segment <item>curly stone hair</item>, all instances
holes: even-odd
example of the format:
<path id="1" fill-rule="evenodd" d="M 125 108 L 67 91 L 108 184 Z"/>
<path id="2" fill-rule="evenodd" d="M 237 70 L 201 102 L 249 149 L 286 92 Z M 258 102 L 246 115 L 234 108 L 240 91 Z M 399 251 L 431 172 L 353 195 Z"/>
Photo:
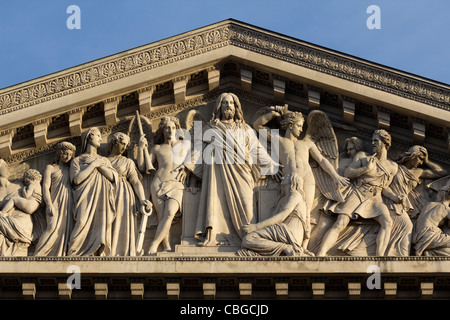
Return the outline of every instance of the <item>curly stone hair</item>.
<path id="1" fill-rule="evenodd" d="M 28 170 L 24 172 L 24 178 L 27 178 L 33 181 L 40 181 L 42 179 L 42 175 L 41 174 L 38 170 L 34 169 L 28 169 Z"/>
<path id="2" fill-rule="evenodd" d="M 289 112 L 282 116 L 280 123 L 280 126 L 282 130 L 284 130 L 288 129 L 289 126 L 300 120 L 304 122 L 304 118 L 301 112 Z"/>
<path id="3" fill-rule="evenodd" d="M 72 152 L 72 159 L 74 156 L 76 151 L 76 147 L 71 143 L 66 141 L 62 141 L 62 142 L 57 143 L 55 147 L 56 151 L 55 154 L 55 158 L 53 163 L 56 164 L 58 163 L 62 153 L 63 152 L 67 150 L 73 151 Z"/>

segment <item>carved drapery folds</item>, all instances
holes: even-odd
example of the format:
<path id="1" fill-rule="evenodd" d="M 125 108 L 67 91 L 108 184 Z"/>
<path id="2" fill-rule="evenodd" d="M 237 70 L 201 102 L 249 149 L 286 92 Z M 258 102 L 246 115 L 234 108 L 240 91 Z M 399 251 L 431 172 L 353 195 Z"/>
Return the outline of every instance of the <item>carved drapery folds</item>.
<path id="1" fill-rule="evenodd" d="M 103 60 L 0 91 L 0 115 L 25 114 L 28 108 L 53 101 L 56 110 L 45 110 L 39 119 L 17 119 L 10 125 L 1 121 L 0 157 L 8 161 L 0 165 L 1 209 L 2 238 L 7 249 L 1 251 L 3 255 L 33 255 L 42 252 L 37 245 L 42 234 L 56 223 L 57 210 L 50 210 L 45 196 L 38 208 L 29 215 L 19 207 L 28 197 L 29 182 L 24 176 L 27 161 L 44 174 L 44 165 L 62 166 L 61 162 L 51 160 L 58 142 L 67 141 L 77 146 L 76 164 L 84 143 L 80 137 L 97 126 L 101 134 L 83 157 L 76 179 L 70 176 L 69 188 L 75 188 L 75 180 L 92 181 L 86 184 L 87 195 L 95 198 L 98 210 L 84 203 L 84 190 L 77 190 L 77 199 L 91 210 L 84 218 L 97 217 L 96 212 L 108 207 L 108 214 L 99 225 L 89 222 L 90 236 L 99 235 L 98 248 L 57 252 L 62 255 L 78 252 L 106 255 L 114 254 L 118 237 L 126 237 L 126 244 L 134 248 L 131 238 L 145 235 L 143 254 L 248 255 L 394 255 L 447 255 L 447 230 L 441 226 L 448 210 L 448 171 L 434 163 L 449 163 L 450 131 L 445 120 L 426 114 L 439 121 L 437 126 L 425 119 L 425 111 L 400 114 L 408 101 L 421 103 L 433 111 L 450 111 L 450 90 L 445 86 L 365 62 L 233 21 L 221 23 Z M 342 81 L 388 94 L 379 99 L 367 99 L 333 83 L 320 84 L 321 79 L 313 79 L 276 66 L 278 62 L 333 77 L 336 82 Z M 239 161 L 225 150 L 260 156 L 264 161 L 252 163 L 215 163 L 217 159 Z M 107 145 L 117 131 L 129 136 L 129 143 L 112 155 Z M 144 75 L 193 60 L 197 63 L 148 80 Z M 190 142 L 188 157 L 179 163 L 168 157 L 166 147 L 181 151 Z M 201 63 L 199 55 L 218 51 L 227 46 L 231 49 L 227 56 Z M 116 192 L 126 192 L 128 211 L 123 209 L 117 214 Z M 263 56 L 265 61 L 251 61 L 235 56 L 241 50 Z M 144 128 L 131 134 L 129 124 L 137 119 L 136 110 Z M 83 247 L 88 242 L 78 238 L 69 229 L 61 232 Z M 84 96 L 60 106 L 58 99 L 80 93 Z M 233 99 L 213 105 L 222 93 L 234 93 Z M 178 127 L 184 128 L 183 140 L 171 139 Z M 261 174 L 261 169 L 276 168 L 280 163 L 283 169 L 279 172 Z M 11 218 L 11 210 L 20 212 L 24 221 Z M 126 82 L 139 73 L 143 78 L 132 85 Z M 23 222 L 22 234 L 10 235 L 6 230 L 20 229 Z M 154 167 L 143 169 L 142 162 L 150 159 Z M 59 123 L 48 115 L 53 113 L 65 119 Z M 373 134 L 376 129 L 386 130 L 374 140 Z M 127 255 L 141 254 L 140 250 L 127 250 Z M 197 156 L 201 163 L 185 162 Z M 303 169 L 297 171 L 289 167 L 294 163 Z M 206 286 L 205 290 L 214 296 L 214 288 Z M 387 149 L 373 150 L 381 142 Z M 148 202 L 153 203 L 153 213 L 149 215 Z M 264 136 L 258 129 L 269 130 L 270 135 Z M 113 90 L 97 90 L 112 84 Z M 307 122 L 313 117 L 321 126 Z M 237 134 L 224 139 L 229 130 Z M 278 130 L 278 141 L 270 130 Z M 159 124 L 166 122 L 157 135 Z M 11 197 L 17 200 L 11 209 Z M 262 65 L 273 58 L 272 65 Z M 161 181 L 155 185 L 155 174 Z M 121 80 L 124 92 L 117 85 Z M 131 95 L 125 104 L 122 98 Z M 324 246 L 324 239 L 333 239 Z M 278 142 L 280 149 L 272 152 Z"/>
<path id="2" fill-rule="evenodd" d="M 51 172 L 60 173 L 71 193 L 85 180 L 84 191 L 77 190 L 75 199 L 92 211 L 65 211 L 65 221 L 76 221 L 75 213 L 96 217 L 97 211 L 107 213 L 102 219 L 90 219 L 89 233 L 74 234 L 75 222 L 60 224 L 68 229 L 52 233 L 51 229 L 61 211 L 48 208 L 63 208 L 57 203 L 48 203 L 46 199 L 60 199 L 51 193 L 57 190 L 58 178 L 44 176 L 46 196 L 32 190 L 26 166 L 16 165 L 8 169 L 7 162 L 1 161 L 2 196 L 1 211 L 2 236 L 6 245 L 14 243 L 15 249 L 2 250 L 2 255 L 48 255 L 41 252 L 57 252 L 49 255 L 76 255 L 117 254 L 113 243 L 120 243 L 121 236 L 132 250 L 126 250 L 127 254 L 137 255 L 135 247 L 140 232 L 145 234 L 144 248 L 138 254 L 251 255 L 360 255 L 367 256 L 450 255 L 450 241 L 441 223 L 448 219 L 450 177 L 445 169 L 430 159 L 427 149 L 419 145 L 397 152 L 395 159 L 387 154 L 394 141 L 386 129 L 376 130 L 370 139 L 352 138 L 345 141 L 337 137 L 329 117 L 316 108 L 307 114 L 289 110 L 290 106 L 268 106 L 251 115 L 245 101 L 230 93 L 222 93 L 215 103 L 213 120 L 209 121 L 204 109 L 194 109 L 195 113 L 177 112 L 174 117 L 162 117 L 158 131 L 152 128 L 148 117 L 140 114 L 141 138 L 137 140 L 117 116 L 117 98 L 105 100 L 105 125 L 116 126 L 114 130 L 83 129 L 81 121 L 85 109 L 79 108 L 69 113 L 70 133 L 84 133 L 76 163 L 72 164 L 74 147 L 68 149 L 65 161 L 61 144 L 55 145 L 58 160 L 47 167 Z M 121 207 L 120 217 L 115 213 L 120 186 L 127 178 L 135 188 L 130 188 L 132 204 Z M 258 158 L 252 165 L 247 161 L 229 164 L 229 152 L 241 149 L 260 156 L 272 154 L 268 159 Z M 45 230 L 46 234 L 59 234 L 67 239 L 62 242 L 52 239 L 59 244 L 58 250 L 37 250 Z M 42 148 L 47 142 L 44 133 L 49 121 L 37 121 L 34 125 L 34 139 Z M 132 222 L 126 232 L 114 232 L 114 218 Z M 232 129 L 239 130 L 231 150 L 223 138 Z M 111 154 L 110 137 L 116 131 L 122 131 L 120 142 Z M 149 89 L 139 92 L 138 112 L 149 99 Z M 269 136 L 268 145 L 260 130 L 281 129 L 281 136 Z M 81 237 L 91 237 L 98 233 L 98 248 L 90 248 Z M 346 120 L 350 123 L 354 120 L 354 103 L 348 100 Z M 23 204 L 29 199 L 40 199 L 38 209 L 28 210 Z M 270 148 L 273 143 L 279 143 L 278 158 L 274 158 Z M 241 202 L 247 195 L 249 203 L 264 201 L 265 205 L 248 206 Z M 11 219 L 12 212 L 19 212 L 27 220 Z M 96 203 L 97 209 L 88 206 L 83 194 Z M 27 231 L 18 235 L 8 234 L 7 229 Z M 73 241 L 86 250 L 70 250 Z M 189 151 L 178 164 L 174 156 Z M 297 172 L 289 169 L 293 162 L 303 170 Z M 160 182 L 156 185 L 153 169 L 160 173 Z M 381 250 L 379 234 L 384 231 L 385 239 Z M 115 165 L 119 156 L 124 160 L 121 169 Z M 326 236 L 338 226 L 339 232 L 333 237 Z M 11 130 L 2 135 L 7 141 L 13 135 Z M 150 251 L 149 246 L 157 235 L 159 240 Z M 145 167 L 145 157 L 150 157 L 151 168 Z M 152 212 L 153 211 L 143 225 L 143 213 Z M 333 195 L 326 190 L 331 187 L 339 191 Z M 207 217 L 212 211 L 216 214 L 210 223 Z M 247 183 L 250 191 L 238 192 Z M 187 130 L 180 141 L 179 129 Z M 195 224 L 204 226 L 197 235 Z M 339 216 L 348 217 L 344 226 Z M 184 228 L 176 227 L 184 219 L 191 219 L 183 221 Z M 70 174 L 73 165 L 80 169 Z M 6 149 L 3 154 L 8 157 L 11 151 Z M 190 204 L 182 203 L 182 199 L 189 199 Z M 244 118 L 254 118 L 247 124 Z M 244 176 L 241 169 L 250 170 Z M 167 145 L 173 149 L 161 149 Z"/>

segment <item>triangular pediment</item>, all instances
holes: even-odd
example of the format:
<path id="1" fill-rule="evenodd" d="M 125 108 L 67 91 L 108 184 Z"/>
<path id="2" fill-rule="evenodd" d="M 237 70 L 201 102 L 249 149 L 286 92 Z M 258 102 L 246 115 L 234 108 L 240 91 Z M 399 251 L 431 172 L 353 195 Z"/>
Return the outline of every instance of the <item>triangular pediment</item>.
<path id="1" fill-rule="evenodd" d="M 109 291 L 112 298 L 160 299 L 199 298 L 297 298 L 355 298 L 430 297 L 447 298 L 449 257 L 448 235 L 427 227 L 423 242 L 431 247 L 430 253 L 419 255 L 413 242 L 420 210 L 445 193 L 434 192 L 448 182 L 450 167 L 450 86 L 235 20 L 230 19 L 0 90 L 0 174 L 4 204 L 15 197 L 25 171 L 30 168 L 42 172 L 44 195 L 34 192 L 30 197 L 39 202 L 36 210 L 1 211 L 0 298 L 34 297 L 71 299 L 73 289 L 75 299 L 106 299 Z M 297 115 L 291 126 L 297 128 L 297 133 L 285 137 L 280 159 L 272 161 L 273 154 L 252 130 L 235 130 L 254 153 L 263 154 L 276 169 L 289 167 L 271 176 L 255 171 L 252 163 L 205 163 L 199 174 L 191 163 L 175 167 L 168 146 L 181 146 L 166 136 L 165 153 L 153 137 L 162 117 L 175 115 L 170 128 L 175 128 L 178 121 L 186 128 L 196 120 L 210 120 L 218 97 L 225 92 L 235 93 L 238 98 L 228 103 L 242 106 L 243 117 L 250 126 L 267 114 L 265 106 L 279 106 L 269 111 L 298 111 L 306 115 L 321 115 L 315 123 L 319 138 L 304 139 L 300 132 L 315 126 Z M 385 129 L 391 134 L 374 140 L 374 145 L 384 143 L 378 154 L 356 158 L 345 147 L 347 137 L 352 137 L 355 150 L 364 143 L 371 144 L 375 129 Z M 200 142 L 200 150 L 210 159 L 231 149 L 239 153 L 240 147 L 220 138 Z M 325 252 L 318 248 L 328 231 L 340 224 L 335 214 L 352 216 L 332 248 Z M 419 145 L 420 153 L 413 157 L 417 167 L 395 171 L 392 164 L 413 145 Z M 342 199 L 328 198 L 322 188 L 324 177 L 313 173 L 320 166 L 332 177 L 334 189 Z M 379 255 L 378 237 L 389 224 L 388 213 L 393 221 L 389 247 Z M 71 142 L 66 158 L 64 167 L 55 146 L 60 141 Z M 154 246 L 162 216 L 170 227 L 155 250 Z M 129 140 L 122 135 L 121 145 L 105 140 L 117 132 L 129 133 Z M 355 163 L 360 164 L 359 173 L 351 178 L 342 172 Z M 242 124 L 216 121 L 217 132 Z M 57 185 L 63 197 L 49 199 L 52 185 Z M 84 152 L 80 152 L 82 134 L 94 127 L 99 128 L 86 135 Z M 384 193 L 391 184 L 397 186 L 388 200 Z M 433 174 L 411 173 L 421 165 Z M 342 212 L 332 212 L 333 206 L 348 205 Z M 80 280 L 82 276 L 83 290 L 68 282 Z M 166 173 L 157 177 L 153 164 Z M 85 251 L 75 241 L 89 242 Z M 99 179 L 86 187 L 83 179 Z M 220 149 L 206 149 L 219 140 Z M 138 154 L 137 146 L 144 135 L 150 142 L 141 141 Z M 251 232 L 261 221 L 259 233 Z"/>

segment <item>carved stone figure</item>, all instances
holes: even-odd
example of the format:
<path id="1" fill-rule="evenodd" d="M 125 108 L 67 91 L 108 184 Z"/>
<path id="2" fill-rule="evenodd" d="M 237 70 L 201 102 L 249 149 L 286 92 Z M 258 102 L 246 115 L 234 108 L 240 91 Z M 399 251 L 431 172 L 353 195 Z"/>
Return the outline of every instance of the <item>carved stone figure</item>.
<path id="1" fill-rule="evenodd" d="M 247 233 L 243 239 L 242 246 L 245 250 L 240 251 L 240 255 L 247 255 L 249 250 L 256 253 L 257 255 L 272 256 L 287 255 L 285 256 L 302 255 L 313 255 L 303 249 L 303 242 L 305 230 L 309 230 L 310 225 L 303 187 L 303 179 L 296 173 L 290 173 L 281 181 L 282 194 L 279 200 L 275 211 L 271 217 L 258 223 L 245 225 L 244 229 Z"/>
<path id="2" fill-rule="evenodd" d="M 75 146 L 69 142 L 63 141 L 56 145 L 55 161 L 51 164 L 47 165 L 43 175 L 43 197 L 46 207 L 46 229 L 40 236 L 34 250 L 34 255 L 41 256 L 65 256 L 67 251 L 67 246 L 74 222 L 73 215 L 74 204 L 70 176 L 70 161 L 74 158 L 76 150 Z"/>
<path id="3" fill-rule="evenodd" d="M 20 190 L 18 194 L 9 198 L 2 208 L 1 214 L 7 215 L 16 208 L 28 214 L 31 214 L 37 210 L 42 202 L 42 189 L 41 184 L 42 176 L 39 171 L 34 169 L 30 169 L 25 172 L 23 179 L 23 186 Z"/>
<path id="4" fill-rule="evenodd" d="M 250 223 L 255 223 L 256 219 L 253 194 L 255 181 L 260 179 L 262 175 L 272 175 L 278 173 L 278 164 L 274 163 L 258 139 L 253 129 L 245 122 L 240 102 L 237 96 L 231 93 L 223 93 L 218 97 L 212 118 L 204 127 L 203 141 L 205 146 L 202 150 L 202 165 L 201 170 L 202 187 L 195 234 L 200 246 L 223 244 L 232 245 L 240 245 L 241 239 L 245 234 L 243 226 Z M 267 172 L 262 172 L 261 168 L 268 168 Z"/>
<path id="5" fill-rule="evenodd" d="M 136 256 L 136 243 L 138 226 L 137 225 L 137 216 L 138 212 L 149 211 L 152 205 L 150 201 L 146 199 L 139 172 L 136 167 L 135 162 L 122 154 L 128 149 L 130 142 L 130 138 L 121 131 L 112 135 L 109 145 L 109 153 L 108 158 L 118 175 L 115 191 L 115 218 L 112 225 L 111 246 L 111 256 Z"/>
<path id="6" fill-rule="evenodd" d="M 339 188 L 345 187 L 349 184 L 349 180 L 341 176 L 337 173 L 335 168 L 326 157 L 325 154 L 337 160 L 337 141 L 330 123 L 322 111 L 312 111 L 308 117 L 308 127 L 306 135 L 303 139 L 299 139 L 303 129 L 304 120 L 303 115 L 299 112 L 287 112 L 287 108 L 277 107 L 269 107 L 268 112 L 256 119 L 253 125 L 258 131 L 263 128 L 265 124 L 277 117 L 281 117 L 281 129 L 285 131 L 285 135 L 279 138 L 279 152 L 280 162 L 283 166 L 282 172 L 285 177 L 293 174 L 298 175 L 303 182 L 302 186 L 306 203 L 307 218 L 306 228 L 304 233 L 305 239 L 303 246 L 303 250 L 307 253 L 307 246 L 311 231 L 309 215 L 312 209 L 316 191 L 317 184 L 321 192 L 333 199 L 340 200 Z M 310 166 L 310 160 L 313 160 L 318 168 Z M 316 144 L 320 145 L 322 152 L 321 152 Z M 273 141 L 273 136 L 268 138 Z"/>
<path id="7" fill-rule="evenodd" d="M 154 145 L 148 153 L 148 140 L 144 137 L 142 137 L 139 144 L 138 165 L 141 171 L 150 172 L 156 170 L 150 189 L 153 204 L 157 214 L 158 221 L 158 225 L 154 239 L 152 241 L 148 250 L 148 254 L 152 255 L 157 253 L 159 245 L 162 243 L 165 251 L 172 251 L 169 239 L 169 233 L 171 225 L 176 214 L 180 213 L 183 198 L 184 182 L 187 173 L 184 167 L 185 159 L 189 152 L 190 148 L 190 141 L 177 138 L 175 134 L 180 130 L 179 120 L 174 117 L 165 117 L 161 119 L 155 135 Z"/>
<path id="8" fill-rule="evenodd" d="M 331 228 L 327 232 L 324 237 L 316 255 L 323 257 L 337 240 L 339 235 L 347 226 L 352 219 L 362 218 L 367 219 L 374 219 L 379 223 L 380 227 L 377 238 L 376 256 L 384 256 L 390 237 L 392 226 L 392 221 L 389 211 L 383 201 L 382 194 L 396 202 L 401 202 L 403 195 L 395 195 L 388 188 L 392 180 L 398 169 L 398 165 L 387 157 L 387 151 L 391 144 L 391 137 L 385 130 L 381 129 L 374 132 L 372 138 L 372 155 L 365 157 L 357 157 L 349 166 L 345 171 L 345 176 L 353 180 L 347 191 L 344 202 L 330 202 L 325 205 L 324 211 L 333 213 L 338 215 L 336 221 Z"/>
<path id="9" fill-rule="evenodd" d="M 350 137 L 345 140 L 344 144 L 344 148 L 345 152 L 342 153 L 339 158 L 339 166 L 337 170 L 339 174 L 343 175 L 350 164 L 355 160 L 364 156 L 367 156 L 367 154 L 364 150 L 364 142 L 360 138 L 356 137 Z"/>
<path id="10" fill-rule="evenodd" d="M 82 141 L 81 154 L 72 160 L 70 168 L 70 175 L 73 186 L 73 193 L 75 205 L 74 214 L 75 224 L 69 240 L 67 256 L 91 256 L 95 255 L 104 256 L 109 256 L 111 253 L 111 230 L 113 221 L 115 217 L 115 185 L 118 180 L 117 174 L 108 159 L 98 154 L 97 151 L 101 144 L 102 140 L 101 134 L 98 128 L 94 127 L 82 133 Z"/>
<path id="11" fill-rule="evenodd" d="M 441 190 L 441 201 L 429 202 L 425 205 L 419 215 L 415 224 L 412 239 L 414 249 L 417 256 L 450 256 L 450 235 L 441 230 L 445 223 L 449 224 L 450 218 L 450 193 L 447 187 Z"/>
<path id="12" fill-rule="evenodd" d="M 423 179 L 435 179 L 445 175 L 446 171 L 438 165 L 432 162 L 428 158 L 428 152 L 423 146 L 415 145 L 402 155 L 398 162 L 398 170 L 393 179 L 389 187 L 394 194 L 402 196 L 402 202 L 396 202 L 387 197 L 382 198 L 391 212 L 393 223 L 391 234 L 391 238 L 388 245 L 386 255 L 405 256 L 410 255 L 411 243 L 411 235 L 413 228 L 413 224 L 410 218 L 415 218 L 427 201 L 416 189 Z M 422 164 L 428 168 L 421 168 Z"/>
<path id="13" fill-rule="evenodd" d="M 28 248 L 35 239 L 35 235 L 33 231 L 33 221 L 32 216 L 38 208 L 40 204 L 35 204 L 42 198 L 39 194 L 39 187 L 36 185 L 30 188 L 30 183 L 33 177 L 27 177 L 23 179 L 21 183 L 13 183 L 9 181 L 10 171 L 6 162 L 0 158 L 0 194 L 2 211 L 0 215 L 0 256 L 4 256 L 27 255 Z M 29 199 L 22 198 L 22 200 L 18 199 L 27 191 L 35 190 Z M 39 175 L 35 173 L 33 169 L 26 175 L 35 176 L 39 182 Z M 25 211 L 21 210 L 13 204 L 23 205 Z M 13 202 L 12 198 L 17 198 Z M 33 207 L 35 210 L 31 210 Z"/>

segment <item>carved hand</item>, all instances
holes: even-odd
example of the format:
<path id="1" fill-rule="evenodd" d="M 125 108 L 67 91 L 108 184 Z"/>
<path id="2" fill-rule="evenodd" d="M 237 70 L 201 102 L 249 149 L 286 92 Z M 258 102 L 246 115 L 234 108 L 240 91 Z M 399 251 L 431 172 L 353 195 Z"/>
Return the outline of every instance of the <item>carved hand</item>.
<path id="1" fill-rule="evenodd" d="M 143 200 L 141 203 L 141 210 L 140 210 L 142 214 L 146 214 L 150 215 L 152 211 L 153 205 L 149 200 Z"/>
<path id="2" fill-rule="evenodd" d="M 397 203 L 398 204 L 403 202 L 406 196 L 405 194 L 403 194 L 396 196 L 395 199 L 393 199 L 395 203 Z"/>
<path id="3" fill-rule="evenodd" d="M 171 171 L 174 172 L 179 172 L 176 175 L 176 179 L 182 183 L 184 184 L 185 180 L 187 176 L 184 165 L 181 165 Z"/>
<path id="4" fill-rule="evenodd" d="M 139 148 L 142 149 L 147 148 L 148 146 L 148 142 L 144 135 L 143 137 L 142 135 L 139 141 Z"/>
<path id="5" fill-rule="evenodd" d="M 248 224 L 243 226 L 243 229 L 245 233 L 249 233 L 253 232 L 257 230 L 256 224 Z"/>
<path id="6" fill-rule="evenodd" d="M 336 184 L 341 187 L 344 187 L 350 184 L 350 179 L 346 177 L 340 175 L 336 175 L 335 180 Z"/>

